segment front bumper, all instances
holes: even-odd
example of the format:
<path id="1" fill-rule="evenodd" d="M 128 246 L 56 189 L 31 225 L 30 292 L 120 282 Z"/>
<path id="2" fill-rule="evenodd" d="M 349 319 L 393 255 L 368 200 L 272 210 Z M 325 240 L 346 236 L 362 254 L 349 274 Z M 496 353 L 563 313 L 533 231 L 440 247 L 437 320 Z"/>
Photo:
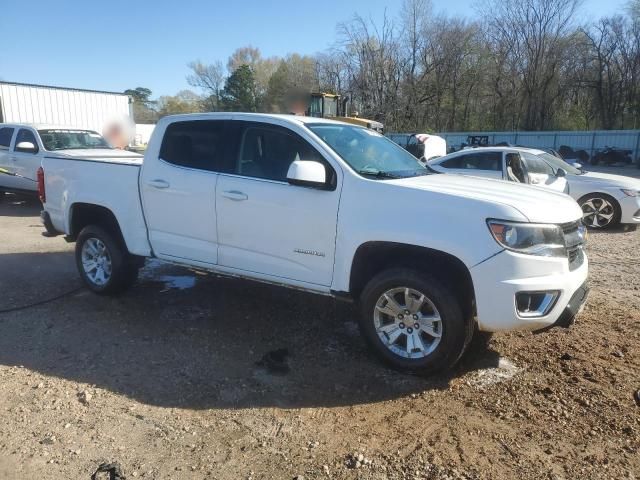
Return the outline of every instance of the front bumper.
<path id="1" fill-rule="evenodd" d="M 588 261 L 585 254 L 582 265 L 570 272 L 568 258 L 542 257 L 521 254 L 505 250 L 470 269 L 475 291 L 478 326 L 481 331 L 540 330 L 556 326 L 568 326 L 571 322 L 586 299 L 588 268 Z M 559 291 L 558 297 L 553 306 L 543 317 L 523 317 L 518 314 L 515 301 L 516 294 L 520 292 L 539 292 L 542 291 Z M 565 313 L 568 308 L 570 313 Z"/>
<path id="2" fill-rule="evenodd" d="M 625 224 L 640 224 L 640 197 L 631 197 L 626 195 L 618 199 L 621 209 L 621 218 L 620 223 Z"/>
<path id="3" fill-rule="evenodd" d="M 535 332 L 536 333 L 542 332 L 554 327 L 558 327 L 569 328 L 575 321 L 575 317 L 581 312 L 588 297 L 589 289 L 587 282 L 585 282 L 573 295 L 562 313 L 555 323 L 549 326 Z"/>

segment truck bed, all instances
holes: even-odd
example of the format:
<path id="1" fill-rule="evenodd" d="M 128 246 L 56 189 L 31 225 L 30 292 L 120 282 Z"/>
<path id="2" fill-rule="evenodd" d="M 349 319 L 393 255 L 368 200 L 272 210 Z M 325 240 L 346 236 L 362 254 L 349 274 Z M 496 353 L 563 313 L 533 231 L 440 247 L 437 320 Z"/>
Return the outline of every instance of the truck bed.
<path id="1" fill-rule="evenodd" d="M 72 233 L 72 224 L 73 206 L 84 203 L 101 206 L 111 211 L 117 220 L 130 252 L 137 255 L 150 255 L 151 249 L 148 242 L 146 226 L 141 206 L 138 183 L 142 157 L 137 156 L 127 157 L 90 157 L 82 158 L 57 155 L 48 155 L 43 158 L 42 164 L 45 172 L 46 210 L 55 229 L 68 235 Z"/>

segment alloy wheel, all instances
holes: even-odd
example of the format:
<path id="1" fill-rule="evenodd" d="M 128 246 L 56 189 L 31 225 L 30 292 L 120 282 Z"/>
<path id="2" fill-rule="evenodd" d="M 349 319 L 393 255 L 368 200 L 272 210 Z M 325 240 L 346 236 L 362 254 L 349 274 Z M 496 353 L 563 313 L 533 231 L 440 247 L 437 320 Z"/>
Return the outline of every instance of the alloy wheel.
<path id="1" fill-rule="evenodd" d="M 611 202 L 605 198 L 595 197 L 596 198 L 591 198 L 584 202 L 581 206 L 583 213 L 583 222 L 588 226 L 595 228 L 602 228 L 608 226 L 612 221 L 615 214 L 615 208 Z"/>
<path id="2" fill-rule="evenodd" d="M 374 324 L 377 335 L 383 344 L 393 353 L 404 358 L 415 359 L 425 358 L 435 350 L 442 338 L 442 321 L 439 313 L 434 303 L 421 292 L 407 287 L 401 287 L 388 290 L 381 295 L 376 303 L 374 314 Z"/>
<path id="3" fill-rule="evenodd" d="M 111 257 L 105 244 L 99 238 L 88 238 L 82 246 L 81 259 L 84 272 L 89 280 L 94 284 L 100 287 L 106 285 L 110 278 L 112 273 L 112 262 Z"/>

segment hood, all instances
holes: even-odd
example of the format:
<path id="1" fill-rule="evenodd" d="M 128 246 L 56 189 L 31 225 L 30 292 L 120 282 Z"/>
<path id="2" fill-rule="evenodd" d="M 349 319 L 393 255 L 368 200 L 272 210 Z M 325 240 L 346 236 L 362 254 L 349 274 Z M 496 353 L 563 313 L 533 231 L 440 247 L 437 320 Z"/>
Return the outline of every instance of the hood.
<path id="1" fill-rule="evenodd" d="M 582 211 L 574 200 L 566 194 L 554 192 L 544 188 L 504 181 L 452 174 L 435 174 L 388 181 L 400 186 L 468 198 L 484 202 L 510 206 L 518 211 L 531 222 L 538 223 L 565 223 L 575 221 L 582 218 Z"/>
<path id="2" fill-rule="evenodd" d="M 597 172 L 591 172 L 589 171 L 581 175 L 570 175 L 570 182 L 573 183 L 597 184 L 601 185 L 625 188 L 631 188 L 640 189 L 640 179 L 627 176 Z"/>
<path id="3" fill-rule="evenodd" d="M 74 158 L 83 158 L 96 159 L 94 158 L 106 159 L 110 158 L 115 159 L 121 159 L 125 158 L 132 159 L 142 158 L 143 155 L 125 150 L 113 149 L 62 149 L 51 152 L 52 154 Z"/>

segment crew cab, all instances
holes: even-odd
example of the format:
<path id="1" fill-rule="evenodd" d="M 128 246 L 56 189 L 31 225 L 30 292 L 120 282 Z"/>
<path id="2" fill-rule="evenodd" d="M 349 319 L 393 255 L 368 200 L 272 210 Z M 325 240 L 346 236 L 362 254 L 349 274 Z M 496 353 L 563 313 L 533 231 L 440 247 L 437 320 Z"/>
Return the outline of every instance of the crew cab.
<path id="1" fill-rule="evenodd" d="M 549 189 L 566 193 L 576 200 L 582 209 L 584 224 L 593 229 L 606 229 L 620 224 L 635 225 L 640 224 L 640 180 L 627 176 L 596 172 L 590 172 L 569 164 L 557 156 L 539 149 L 519 147 L 482 147 L 463 150 L 429 161 L 428 166 L 441 173 L 450 173 L 500 179 L 520 183 L 530 184 Z"/>
<path id="2" fill-rule="evenodd" d="M 43 206 L 42 219 L 50 233 L 61 233 L 76 244 L 76 264 L 86 286 L 98 294 L 114 294 L 131 286 L 146 257 L 349 300 L 359 301 L 361 333 L 379 356 L 398 369 L 427 373 L 452 366 L 462 355 L 474 331 L 538 330 L 571 324 L 587 295 L 587 259 L 583 249 L 582 211 L 568 196 L 524 185 L 432 173 L 411 154 L 375 131 L 327 119 L 249 113 L 207 113 L 164 117 L 158 122 L 143 159 L 75 159 L 45 154 L 39 179 Z"/>
<path id="3" fill-rule="evenodd" d="M 108 157 L 141 157 L 139 154 L 113 149 L 99 133 L 90 130 L 51 125 L 37 124 L 0 124 L 0 168 L 10 172 L 10 175 L 0 175 L 0 195 L 4 192 L 29 193 L 35 194 L 37 190 L 36 174 L 44 156 L 55 152 L 56 155 L 77 158 L 89 157 L 93 158 Z"/>

